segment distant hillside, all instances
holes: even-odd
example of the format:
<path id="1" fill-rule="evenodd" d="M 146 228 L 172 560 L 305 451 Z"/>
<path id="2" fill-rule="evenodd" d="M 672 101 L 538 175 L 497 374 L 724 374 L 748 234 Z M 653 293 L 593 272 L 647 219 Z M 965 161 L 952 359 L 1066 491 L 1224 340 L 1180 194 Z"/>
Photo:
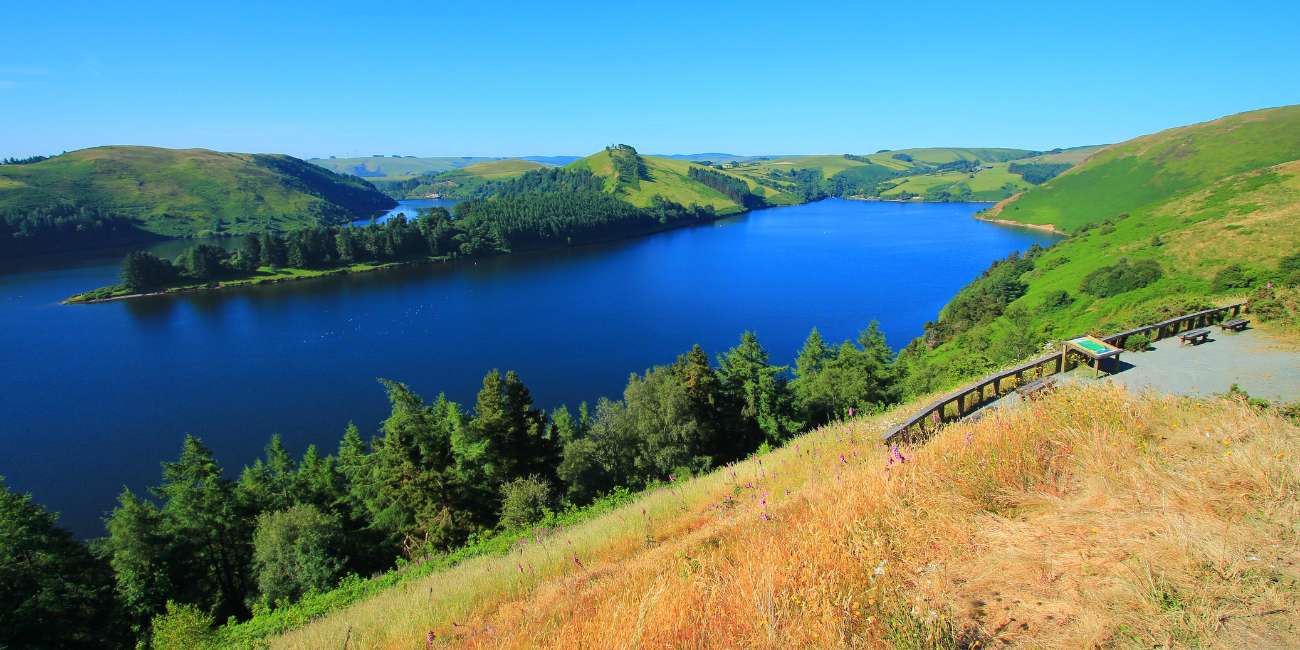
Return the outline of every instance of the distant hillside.
<path id="1" fill-rule="evenodd" d="M 585 169 L 606 180 L 606 190 L 639 207 L 647 207 L 656 196 L 687 206 L 693 204 L 712 207 L 720 213 L 740 212 L 745 209 L 740 200 L 690 176 L 691 167 L 703 172 L 706 168 L 686 160 L 640 155 L 633 149 L 620 147 L 609 148 L 570 164 L 570 169 Z M 770 205 L 787 205 L 801 202 L 801 198 L 775 188 L 765 187 L 752 179 L 722 171 L 715 172 L 744 184 L 744 188 Z M 620 165 L 639 169 L 636 176 L 626 172 L 620 173 Z"/>
<path id="2" fill-rule="evenodd" d="M 749 161 L 776 158 L 781 156 L 767 155 L 749 156 L 715 152 L 713 153 L 679 154 L 651 154 L 655 157 L 682 160 L 687 160 L 692 162 L 707 163 L 747 162 Z"/>
<path id="3" fill-rule="evenodd" d="M 325 158 L 311 158 L 306 161 L 338 173 L 362 177 L 374 181 L 388 181 L 405 180 L 419 176 L 448 171 L 479 163 L 495 160 L 491 157 L 429 157 L 376 155 L 367 157 Z"/>
<path id="4" fill-rule="evenodd" d="M 1290 265 L 1300 264 L 1300 116 L 1300 105 L 1240 114 L 1149 135 L 1106 148 L 1073 169 L 986 212 L 983 217 L 1054 227 L 1072 236 L 1041 253 L 1002 262 L 960 292 L 904 356 L 918 369 L 916 391 L 925 391 L 1040 350 L 1044 342 L 1089 331 L 1109 333 L 1262 291 L 1256 298 L 1272 300 L 1267 284 L 1281 285 L 1298 281 Z"/>
<path id="5" fill-rule="evenodd" d="M 999 148 L 928 148 L 881 152 L 862 156 L 847 154 L 796 156 L 743 156 L 721 153 L 654 155 L 638 154 L 650 177 L 638 183 L 609 187 L 636 205 L 645 206 L 656 193 L 669 200 L 692 201 L 722 210 L 739 210 L 738 202 L 691 181 L 688 175 L 692 165 L 709 167 L 722 174 L 742 180 L 766 205 L 787 205 L 830 196 L 931 201 L 998 201 L 1041 183 L 1083 159 L 1099 146 L 1047 152 Z M 461 174 L 460 170 L 482 163 L 481 159 L 438 159 L 442 165 L 455 165 L 450 169 L 404 178 L 395 167 L 384 167 L 386 157 L 370 159 L 338 159 L 356 166 L 384 192 L 396 198 L 422 198 L 433 194 L 458 199 L 477 197 L 485 191 L 481 174 Z M 570 167 L 587 169 L 607 179 L 614 178 L 609 150 L 569 162 Z M 531 158 L 546 163 L 567 157 Z M 398 159 L 398 164 L 416 164 L 419 159 Z M 521 166 L 500 169 L 525 170 Z"/>
<path id="6" fill-rule="evenodd" d="M 514 158 L 486 157 L 431 157 L 374 155 L 369 157 L 323 158 L 313 158 L 306 161 L 336 172 L 362 177 L 374 182 L 403 181 L 460 169 L 479 164 L 501 161 L 527 161 L 549 166 L 561 166 L 577 160 L 578 156 L 526 156 Z"/>
<path id="7" fill-rule="evenodd" d="M 257 231 L 269 227 L 285 229 L 318 223 L 338 223 L 387 209 L 394 204 L 364 180 L 336 174 L 285 155 L 224 153 L 200 149 L 179 150 L 134 146 L 106 146 L 70 152 L 37 163 L 0 166 L 0 208 L 6 244 L 20 252 L 27 247 L 61 247 L 74 244 L 92 244 L 103 238 L 152 235 L 182 237 L 219 232 L 228 234 Z"/>
<path id="8" fill-rule="evenodd" d="M 529 171 L 548 168 L 553 165 L 523 159 L 496 159 L 472 164 L 447 171 L 419 176 L 401 181 L 376 181 L 377 188 L 396 199 L 438 197 L 456 199 L 476 198 L 488 192 L 490 181 L 501 181 L 517 177 Z"/>
<path id="9" fill-rule="evenodd" d="M 900 200 L 955 201 L 993 201 L 1005 199 L 1051 177 L 1083 158 L 1092 148 L 1077 148 L 1068 156 L 1063 149 L 1047 153 L 1018 149 L 994 148 L 925 148 L 884 151 L 866 155 L 851 154 L 795 156 L 726 162 L 719 168 L 773 189 L 810 198 L 827 195 Z"/>

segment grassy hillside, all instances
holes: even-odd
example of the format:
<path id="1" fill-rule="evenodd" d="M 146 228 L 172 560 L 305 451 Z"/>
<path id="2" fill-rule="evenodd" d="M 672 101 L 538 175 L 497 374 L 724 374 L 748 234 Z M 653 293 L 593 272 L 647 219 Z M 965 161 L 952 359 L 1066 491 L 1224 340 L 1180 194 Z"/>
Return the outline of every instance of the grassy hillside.
<path id="1" fill-rule="evenodd" d="M 398 196 L 415 198 L 426 197 L 436 194 L 443 197 L 462 199 L 474 196 L 487 182 L 505 180 L 517 177 L 531 170 L 546 168 L 550 166 L 537 162 L 519 159 L 502 159 L 476 163 L 430 176 L 424 176 L 399 184 L 379 183 L 380 187 L 393 194 L 395 189 Z"/>
<path id="2" fill-rule="evenodd" d="M 548 167 L 549 166 L 538 162 L 519 159 L 505 159 L 480 163 L 467 166 L 459 170 L 458 173 L 491 180 L 515 177 L 529 171 Z"/>
<path id="3" fill-rule="evenodd" d="M 879 152 L 867 155 L 826 155 L 800 156 L 731 162 L 721 166 L 729 173 L 743 177 L 752 182 L 793 195 L 823 194 L 891 199 L 994 201 L 1005 199 L 1034 185 L 1012 167 L 1013 163 L 1048 163 L 1070 165 L 1084 158 L 1095 147 L 1084 147 L 1041 154 L 1029 150 L 997 148 L 921 148 Z"/>
<path id="4" fill-rule="evenodd" d="M 385 156 L 378 155 L 369 157 L 327 158 L 313 158 L 306 161 L 335 172 L 363 177 L 375 183 L 407 180 L 459 170 L 484 164 L 503 163 L 508 167 L 512 164 L 539 164 L 543 166 L 557 166 L 567 164 L 578 158 L 571 156 L 531 156 L 516 158 L 474 157 L 441 157 Z"/>
<path id="5" fill-rule="evenodd" d="M 323 222 L 341 222 L 389 208 L 394 203 L 363 180 L 334 173 L 284 155 L 223 153 L 200 149 L 179 150 L 132 146 L 109 146 L 74 151 L 33 164 L 0 166 L 0 215 L 16 224 L 36 213 L 70 204 L 79 210 L 95 210 L 130 223 L 135 230 L 162 236 L 181 237 L 209 233 L 215 230 L 226 233 L 253 232 L 269 226 L 284 229 Z"/>
<path id="6" fill-rule="evenodd" d="M 1089 645 L 1283 647 L 1296 637 L 1300 580 L 1293 561 L 1300 547 L 1291 529 L 1298 507 L 1300 429 L 1277 415 L 1231 399 L 1205 401 L 1126 394 L 1121 388 L 1066 388 L 1025 408 L 947 428 L 927 445 L 892 452 L 878 443 L 889 417 L 861 418 L 814 431 L 769 454 L 657 490 L 603 516 L 568 528 L 539 530 L 502 555 L 480 557 L 387 590 L 269 641 L 272 648 L 337 647 L 346 638 L 357 648 L 414 647 L 427 641 L 458 647 L 835 647 L 839 646 L 966 647 L 970 644 L 1080 647 Z"/>
<path id="7" fill-rule="evenodd" d="M 743 209 L 738 202 L 716 190 L 688 177 L 689 169 L 696 165 L 690 161 L 641 155 L 640 159 L 644 162 L 644 175 L 634 181 L 621 182 L 615 168 L 615 160 L 621 154 L 615 150 L 604 150 L 570 164 L 570 168 L 588 170 L 606 180 L 606 190 L 639 207 L 648 207 L 656 195 L 685 206 L 693 204 L 712 207 L 722 214 L 739 212 Z M 799 199 L 787 193 L 763 187 L 753 180 L 734 174 L 727 174 L 744 180 L 750 191 L 760 195 L 771 205 L 786 205 L 798 203 Z"/>
<path id="8" fill-rule="evenodd" d="M 1228 177 L 1300 158 L 1300 105 L 1233 115 L 1209 122 L 1171 129 L 1112 146 L 1093 155 L 1086 164 L 1075 168 L 1005 207 L 999 217 L 1032 224 L 1051 224 L 1068 231 L 1123 214 L 1148 213 Z"/>
<path id="9" fill-rule="evenodd" d="M 429 157 L 376 155 L 367 157 L 325 158 L 311 158 L 308 162 L 338 173 L 363 177 L 375 181 L 393 181 L 406 180 L 419 176 L 459 169 L 467 166 L 497 160 L 490 157 Z"/>
<path id="10" fill-rule="evenodd" d="M 1272 281 L 1278 288 L 1287 282 L 1288 272 L 1278 269 L 1283 258 L 1300 250 L 1300 108 L 1290 107 L 1242 114 L 1163 132 L 1109 147 L 1068 172 L 987 212 L 988 217 L 1056 226 L 1073 234 L 1036 257 L 1001 266 L 969 285 L 945 308 L 937 325 L 928 327 L 926 337 L 909 351 L 909 358 L 946 378 L 930 381 L 931 371 L 917 373 L 920 391 L 935 388 L 1028 354 L 1045 342 L 1089 331 L 1107 333 L 1250 294 Z M 1156 267 L 1160 276 L 1152 279 L 1133 270 Z"/>

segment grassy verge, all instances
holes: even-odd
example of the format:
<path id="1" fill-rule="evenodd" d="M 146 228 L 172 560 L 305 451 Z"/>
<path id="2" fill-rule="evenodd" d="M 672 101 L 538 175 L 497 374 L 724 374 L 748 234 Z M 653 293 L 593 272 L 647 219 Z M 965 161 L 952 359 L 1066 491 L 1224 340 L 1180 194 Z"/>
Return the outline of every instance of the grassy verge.
<path id="1" fill-rule="evenodd" d="M 1286 647 L 1300 629 L 1300 540 L 1294 528 L 1300 512 L 1300 428 L 1279 413 L 1230 398 L 1203 400 L 1128 393 L 1116 386 L 1063 387 L 1050 397 L 947 428 L 926 446 L 890 451 L 878 443 L 886 418 L 864 418 L 814 431 L 771 453 L 652 493 L 599 517 L 497 556 L 477 558 L 385 591 L 268 642 L 274 648 L 337 647 L 347 637 L 356 648 L 422 647 L 432 633 L 434 643 L 470 647 L 822 647 L 886 645 L 956 648 L 969 643 L 1063 647 L 1100 645 Z"/>

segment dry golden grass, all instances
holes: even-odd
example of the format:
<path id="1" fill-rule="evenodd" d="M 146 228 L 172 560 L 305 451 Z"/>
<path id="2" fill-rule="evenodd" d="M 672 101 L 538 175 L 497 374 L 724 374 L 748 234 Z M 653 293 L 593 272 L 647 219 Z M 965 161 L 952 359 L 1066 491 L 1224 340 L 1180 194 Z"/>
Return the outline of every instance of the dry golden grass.
<path id="1" fill-rule="evenodd" d="M 1042 647 L 1297 647 L 1300 643 L 1300 440 L 1296 425 L 1238 401 L 1131 395 L 1114 386 L 1067 387 L 1026 407 L 994 412 L 980 421 L 951 426 L 926 445 L 901 450 L 907 461 L 894 463 L 878 441 L 881 419 L 862 419 L 816 431 L 771 454 L 658 493 L 629 508 L 520 552 L 365 603 L 278 640 L 276 647 L 335 647 L 350 633 L 351 647 L 420 648 L 432 631 L 435 646 L 605 648 L 720 647 L 959 647 L 964 644 Z M 448 609 L 446 592 L 458 592 L 460 607 Z"/>

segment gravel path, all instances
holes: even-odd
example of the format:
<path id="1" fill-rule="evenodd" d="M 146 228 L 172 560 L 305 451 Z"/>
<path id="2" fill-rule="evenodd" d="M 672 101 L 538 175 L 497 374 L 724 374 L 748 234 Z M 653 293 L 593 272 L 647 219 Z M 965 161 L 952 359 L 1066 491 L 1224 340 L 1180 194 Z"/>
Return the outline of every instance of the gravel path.
<path id="1" fill-rule="evenodd" d="M 1253 397 L 1285 402 L 1300 401 L 1300 345 L 1289 343 L 1259 330 L 1249 329 L 1239 333 L 1222 333 L 1214 326 L 1207 341 L 1199 345 L 1181 344 L 1177 337 L 1156 341 L 1148 351 L 1139 353 L 1123 352 L 1118 371 L 1094 380 L 1092 368 L 1082 366 L 1057 377 L 1061 382 L 1117 382 L 1135 391 L 1151 389 L 1159 392 L 1199 396 L 1226 393 L 1234 383 Z M 997 408 L 1019 403 L 1022 398 L 1012 393 L 985 408 Z"/>

